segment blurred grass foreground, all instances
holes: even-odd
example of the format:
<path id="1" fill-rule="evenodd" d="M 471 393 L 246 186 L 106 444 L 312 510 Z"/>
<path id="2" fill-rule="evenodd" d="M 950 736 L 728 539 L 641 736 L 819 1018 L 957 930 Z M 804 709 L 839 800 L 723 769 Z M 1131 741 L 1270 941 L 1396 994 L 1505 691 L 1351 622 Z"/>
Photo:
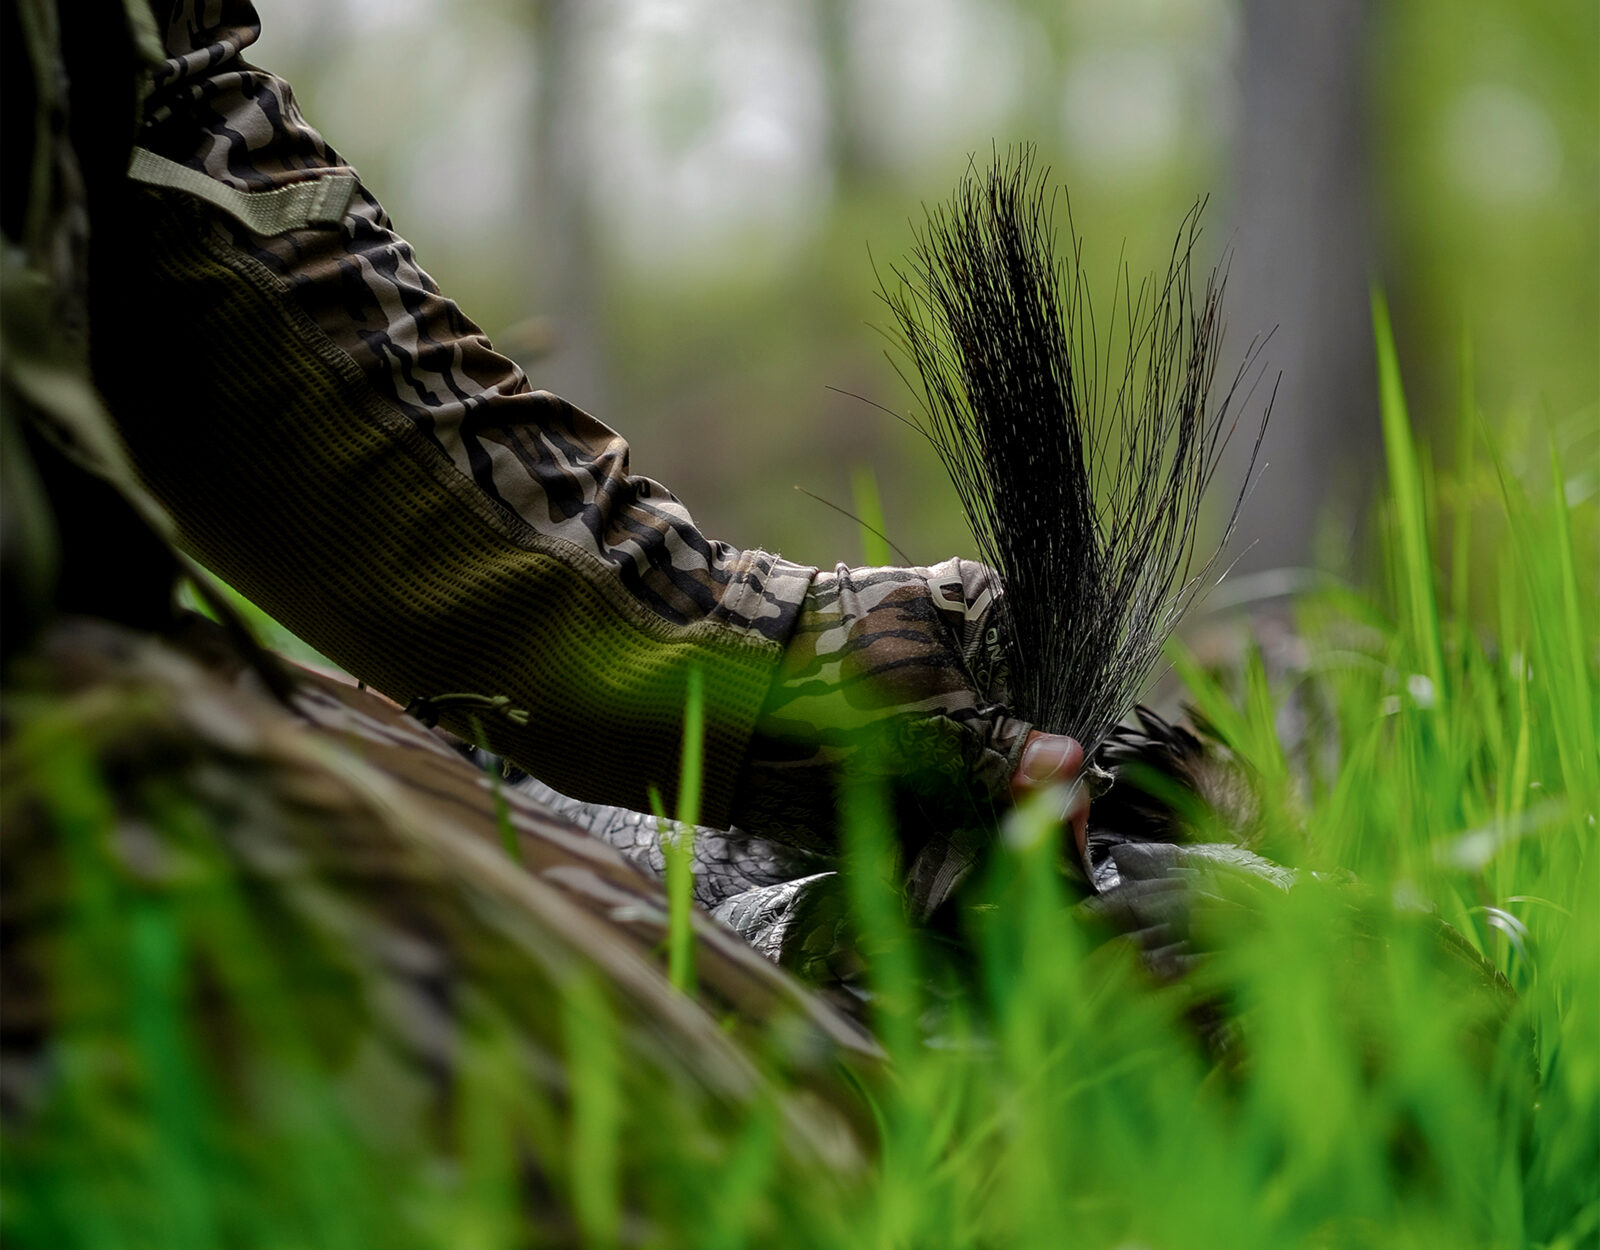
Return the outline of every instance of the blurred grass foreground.
<path id="1" fill-rule="evenodd" d="M 1174 649 L 1189 698 L 1254 773 L 1279 829 L 1269 850 L 1298 872 L 1293 887 L 1196 907 L 1193 934 L 1208 956 L 1178 985 L 1156 986 L 1121 944 L 1097 945 L 1076 920 L 1041 813 L 1017 813 L 966 911 L 960 978 L 928 937 L 906 929 L 891 887 L 886 814 L 870 792 L 850 799 L 850 895 L 872 986 L 873 1046 L 796 1029 L 794 1014 L 690 996 L 682 935 L 628 964 L 584 943 L 584 927 L 534 923 L 528 876 L 496 844 L 427 846 L 383 825 L 386 796 L 359 768 L 235 722 L 171 672 L 11 703 L 5 759 L 6 1131 L 0 1225 L 7 1247 L 405 1246 L 960 1247 L 1572 1247 L 1600 1245 L 1600 803 L 1594 430 L 1577 420 L 1495 437 L 1464 397 L 1456 463 L 1441 467 L 1414 440 L 1382 304 L 1375 317 L 1389 487 L 1378 516 L 1386 579 L 1371 591 L 1328 585 L 1294 605 L 1302 662 L 1281 682 L 1256 657 L 1230 682 Z M 1442 922 L 1504 977 L 1491 986 L 1443 935 Z M 1305 728 L 1292 757 L 1277 730 L 1291 708 Z"/>

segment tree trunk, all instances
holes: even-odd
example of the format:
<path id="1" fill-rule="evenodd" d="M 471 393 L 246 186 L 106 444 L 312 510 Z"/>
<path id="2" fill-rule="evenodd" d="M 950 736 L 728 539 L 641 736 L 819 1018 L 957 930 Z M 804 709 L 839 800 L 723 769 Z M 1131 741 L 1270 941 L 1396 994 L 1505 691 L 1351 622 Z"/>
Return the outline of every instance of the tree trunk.
<path id="1" fill-rule="evenodd" d="M 1262 456 L 1268 464 L 1240 520 L 1241 543 L 1254 542 L 1238 561 L 1238 573 L 1301 565 L 1311 559 L 1314 530 L 1331 508 L 1341 526 L 1360 517 L 1380 445 L 1368 297 L 1373 261 L 1365 78 L 1370 26 L 1365 0 L 1245 0 L 1239 117 L 1236 138 L 1232 245 L 1235 249 L 1227 308 L 1234 350 L 1241 350 L 1251 334 L 1277 327 L 1265 354 L 1271 378 L 1281 369 L 1282 381 Z M 1237 465 L 1249 448 L 1237 445 L 1231 451 Z"/>

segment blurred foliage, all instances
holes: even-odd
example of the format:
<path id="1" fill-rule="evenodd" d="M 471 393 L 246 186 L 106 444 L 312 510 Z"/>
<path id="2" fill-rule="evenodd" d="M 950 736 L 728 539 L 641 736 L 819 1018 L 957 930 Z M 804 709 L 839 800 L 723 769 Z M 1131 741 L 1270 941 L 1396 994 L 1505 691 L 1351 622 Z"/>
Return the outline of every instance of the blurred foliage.
<path id="1" fill-rule="evenodd" d="M 1516 5 L 1487 0 L 1406 0 L 1376 8 L 1374 128 L 1380 139 L 1381 205 L 1388 238 L 1383 264 L 1395 294 L 1397 335 L 1424 411 L 1449 412 L 1459 377 L 1454 347 L 1466 333 L 1474 343 L 1478 396 L 1491 410 L 1559 416 L 1575 413 L 1600 424 L 1600 372 L 1595 349 L 1600 340 L 1600 52 L 1600 9 L 1579 0 L 1534 0 Z"/>

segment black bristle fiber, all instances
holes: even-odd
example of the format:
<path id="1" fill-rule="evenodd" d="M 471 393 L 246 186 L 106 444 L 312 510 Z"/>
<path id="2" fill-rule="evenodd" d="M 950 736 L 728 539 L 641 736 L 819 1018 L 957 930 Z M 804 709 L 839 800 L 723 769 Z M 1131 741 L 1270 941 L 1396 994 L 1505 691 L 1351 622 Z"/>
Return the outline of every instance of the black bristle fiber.
<path id="1" fill-rule="evenodd" d="M 1123 269 L 1108 324 L 1097 327 L 1066 199 L 1024 147 L 995 157 L 987 172 L 972 165 L 948 202 L 928 211 L 907 261 L 880 290 L 896 321 L 890 336 L 909 367 L 901 372 L 922 402 L 918 420 L 950 474 L 983 559 L 1003 581 L 1013 709 L 1045 729 L 1075 736 L 1091 755 L 1133 708 L 1171 632 L 1215 569 L 1253 476 L 1271 402 L 1262 411 L 1249 466 L 1215 548 L 1197 554 L 1202 502 L 1248 394 L 1240 394 L 1259 357 L 1256 340 L 1220 401 L 1211 400 L 1223 328 L 1220 309 L 1226 276 L 1213 269 L 1197 292 L 1192 273 L 1203 201 L 1184 217 L 1165 275 L 1132 287 Z M 1067 248 L 1058 252 L 1058 221 L 1065 216 Z"/>

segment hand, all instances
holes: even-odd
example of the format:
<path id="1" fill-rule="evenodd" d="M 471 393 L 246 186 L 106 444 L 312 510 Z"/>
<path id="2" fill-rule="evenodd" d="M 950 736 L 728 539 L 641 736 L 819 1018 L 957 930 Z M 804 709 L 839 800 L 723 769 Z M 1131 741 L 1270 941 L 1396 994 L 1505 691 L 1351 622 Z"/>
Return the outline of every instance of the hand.
<path id="1" fill-rule="evenodd" d="M 1048 734 L 1033 729 L 1028 735 L 1018 767 L 1012 778 L 1011 789 L 1013 801 L 1018 802 L 1031 793 L 1050 786 L 1068 786 L 1066 805 L 1061 815 L 1062 824 L 1071 826 L 1080 858 L 1086 854 L 1089 795 L 1085 787 L 1076 783 L 1085 757 L 1080 744 L 1069 736 Z"/>
<path id="2" fill-rule="evenodd" d="M 1071 739 L 1039 733 L 1006 706 L 1008 657 L 994 573 L 973 561 L 951 560 L 930 568 L 837 569 L 816 575 L 752 740 L 745 780 L 735 804 L 734 821 L 747 831 L 827 855 L 838 852 L 837 808 L 843 784 L 864 779 L 888 788 L 898 817 L 905 882 L 914 913 L 926 914 L 944 900 L 979 857 L 1003 810 L 1024 792 L 1073 780 L 1082 764 L 1083 750 Z M 1062 815 L 1082 832 L 1083 800 L 1075 798 Z"/>

